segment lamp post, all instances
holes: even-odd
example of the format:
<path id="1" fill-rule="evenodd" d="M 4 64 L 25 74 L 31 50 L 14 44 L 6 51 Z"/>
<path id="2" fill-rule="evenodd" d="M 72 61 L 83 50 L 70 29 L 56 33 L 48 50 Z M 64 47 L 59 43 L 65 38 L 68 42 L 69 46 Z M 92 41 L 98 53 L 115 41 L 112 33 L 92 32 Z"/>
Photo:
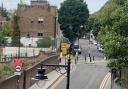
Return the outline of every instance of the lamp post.
<path id="1" fill-rule="evenodd" d="M 55 51 L 56 47 L 56 23 L 57 23 L 56 19 L 57 17 L 55 15 L 54 19 L 55 17 L 55 22 L 54 35 L 54 44 L 53 48 Z"/>
<path id="2" fill-rule="evenodd" d="M 67 62 L 67 65 L 62 65 L 48 64 L 42 64 L 40 69 L 38 69 L 38 75 L 37 73 L 34 79 L 37 80 L 43 80 L 47 79 L 47 76 L 44 74 L 45 70 L 43 67 L 56 67 L 54 68 L 59 67 L 66 68 L 67 70 L 67 80 L 66 89 L 69 89 L 70 85 L 70 67 L 71 61 L 70 56 Z"/>

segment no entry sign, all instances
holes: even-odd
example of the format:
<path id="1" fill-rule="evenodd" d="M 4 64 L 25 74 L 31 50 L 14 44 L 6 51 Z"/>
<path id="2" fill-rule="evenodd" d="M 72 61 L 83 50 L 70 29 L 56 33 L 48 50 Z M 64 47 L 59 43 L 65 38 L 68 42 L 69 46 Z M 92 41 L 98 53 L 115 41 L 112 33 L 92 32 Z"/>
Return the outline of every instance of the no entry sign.
<path id="1" fill-rule="evenodd" d="M 15 69 L 16 71 L 15 70 L 15 75 L 21 75 L 21 66 L 20 65 L 16 65 Z"/>
<path id="2" fill-rule="evenodd" d="M 17 65 L 19 66 L 16 66 L 16 72 L 20 72 L 21 70 L 21 66 Z"/>

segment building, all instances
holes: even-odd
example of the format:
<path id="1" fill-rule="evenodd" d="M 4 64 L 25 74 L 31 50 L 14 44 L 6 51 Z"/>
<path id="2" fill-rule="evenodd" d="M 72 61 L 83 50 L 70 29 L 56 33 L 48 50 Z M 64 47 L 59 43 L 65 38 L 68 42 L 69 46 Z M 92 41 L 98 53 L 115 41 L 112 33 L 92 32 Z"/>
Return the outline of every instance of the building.
<path id="1" fill-rule="evenodd" d="M 22 37 L 39 37 L 39 38 L 41 37 L 48 36 L 52 38 L 56 38 L 57 31 L 56 28 L 57 24 L 56 26 L 57 21 L 56 18 L 57 14 L 57 10 L 56 6 L 50 6 L 50 5 L 47 0 L 31 0 L 31 1 L 30 5 L 22 4 L 18 4 L 18 8 L 17 13 L 19 17 L 19 27 L 21 34 Z"/>

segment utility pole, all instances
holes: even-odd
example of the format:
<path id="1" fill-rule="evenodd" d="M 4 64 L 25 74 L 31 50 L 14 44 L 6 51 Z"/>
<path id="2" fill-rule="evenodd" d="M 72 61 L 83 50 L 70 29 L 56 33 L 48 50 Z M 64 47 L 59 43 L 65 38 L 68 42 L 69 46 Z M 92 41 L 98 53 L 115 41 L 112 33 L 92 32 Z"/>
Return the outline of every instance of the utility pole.
<path id="1" fill-rule="evenodd" d="M 69 57 L 68 61 L 67 70 L 67 82 L 66 89 L 69 89 L 70 83 L 70 69 L 71 59 Z"/>
<path id="2" fill-rule="evenodd" d="M 53 49 L 57 48 L 56 47 L 56 15 L 55 17 L 55 24 L 54 28 L 55 26 L 54 31 L 54 40 Z"/>

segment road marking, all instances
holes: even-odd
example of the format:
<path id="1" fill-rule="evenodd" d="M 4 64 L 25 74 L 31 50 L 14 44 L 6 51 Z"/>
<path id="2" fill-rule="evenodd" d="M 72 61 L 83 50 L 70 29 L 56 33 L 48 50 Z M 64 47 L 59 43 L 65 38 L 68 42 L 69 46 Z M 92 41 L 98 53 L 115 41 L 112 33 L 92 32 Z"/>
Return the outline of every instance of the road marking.
<path id="1" fill-rule="evenodd" d="M 54 89 L 58 86 L 56 85 L 60 85 L 58 84 L 67 76 L 63 75 L 60 75 L 48 88 L 46 89 Z M 76 65 L 72 65 L 72 69 L 71 72 L 75 71 L 76 69 Z M 65 72 L 65 74 L 66 74 L 66 73 Z"/>
<path id="2" fill-rule="evenodd" d="M 105 85 L 107 81 L 111 75 L 111 73 L 108 73 L 104 78 L 101 83 L 99 89 L 104 89 Z"/>

